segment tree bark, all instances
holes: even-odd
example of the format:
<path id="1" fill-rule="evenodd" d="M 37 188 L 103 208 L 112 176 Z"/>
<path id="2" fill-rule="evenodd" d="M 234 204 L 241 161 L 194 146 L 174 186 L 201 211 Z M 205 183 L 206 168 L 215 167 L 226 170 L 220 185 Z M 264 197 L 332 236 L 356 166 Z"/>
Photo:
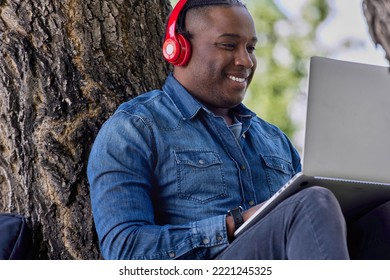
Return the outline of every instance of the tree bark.
<path id="1" fill-rule="evenodd" d="M 94 229 L 89 198 L 89 188 L 86 176 L 86 166 L 90 148 L 101 125 L 120 103 L 148 90 L 161 86 L 169 70 L 161 55 L 161 41 L 163 37 L 165 20 L 170 10 L 169 0 L 136 1 L 132 0 L 0 0 L 0 212 L 10 212 L 25 215 L 32 229 L 34 244 L 34 259 L 97 259 L 101 258 Z"/>
<path id="2" fill-rule="evenodd" d="M 370 34 L 373 41 L 376 45 L 380 45 L 384 50 L 386 54 L 386 59 L 390 62 L 390 0 L 363 0 L 363 10 L 367 21 Z"/>

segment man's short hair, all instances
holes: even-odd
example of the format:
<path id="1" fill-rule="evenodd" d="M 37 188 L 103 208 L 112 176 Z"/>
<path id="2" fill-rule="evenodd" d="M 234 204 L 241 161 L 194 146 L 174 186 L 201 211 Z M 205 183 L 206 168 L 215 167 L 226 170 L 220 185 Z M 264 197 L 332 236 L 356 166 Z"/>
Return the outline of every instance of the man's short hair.
<path id="1" fill-rule="evenodd" d="M 189 10 L 196 9 L 201 9 L 206 8 L 210 6 L 215 6 L 219 5 L 245 7 L 246 9 L 246 5 L 240 0 L 188 0 L 180 14 L 177 21 L 177 32 L 178 34 L 182 34 L 185 38 L 190 39 L 191 36 L 186 29 L 185 25 L 185 21 L 186 15 Z"/>

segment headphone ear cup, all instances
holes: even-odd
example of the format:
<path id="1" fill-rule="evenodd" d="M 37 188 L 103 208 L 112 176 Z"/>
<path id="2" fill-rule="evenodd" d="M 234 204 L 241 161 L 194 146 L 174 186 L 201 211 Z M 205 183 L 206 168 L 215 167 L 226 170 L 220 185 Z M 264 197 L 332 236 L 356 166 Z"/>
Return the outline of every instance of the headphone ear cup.
<path id="1" fill-rule="evenodd" d="M 165 40 L 163 46 L 163 55 L 164 57 L 168 62 L 173 64 L 180 56 L 180 48 L 181 48 L 180 44 L 177 40 L 170 38 L 169 38 Z"/>
<path id="2" fill-rule="evenodd" d="M 177 60 L 172 63 L 173 64 L 176 66 L 185 66 L 188 62 L 191 56 L 191 47 L 190 43 L 183 35 L 179 34 L 176 36 L 180 46 L 179 58 L 178 56 Z"/>

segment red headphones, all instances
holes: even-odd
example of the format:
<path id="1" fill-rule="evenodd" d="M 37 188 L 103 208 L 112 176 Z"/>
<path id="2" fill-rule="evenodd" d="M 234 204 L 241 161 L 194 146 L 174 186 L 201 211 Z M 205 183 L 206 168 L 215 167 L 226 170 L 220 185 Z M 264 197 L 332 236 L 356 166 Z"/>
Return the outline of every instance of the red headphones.
<path id="1" fill-rule="evenodd" d="M 176 66 L 183 66 L 187 64 L 189 60 L 191 53 L 191 48 L 190 43 L 185 37 L 180 34 L 176 34 L 176 25 L 179 15 L 187 1 L 188 0 L 180 0 L 174 8 L 168 21 L 167 29 L 166 34 L 165 40 L 163 46 L 163 54 L 165 59 L 170 63 Z"/>

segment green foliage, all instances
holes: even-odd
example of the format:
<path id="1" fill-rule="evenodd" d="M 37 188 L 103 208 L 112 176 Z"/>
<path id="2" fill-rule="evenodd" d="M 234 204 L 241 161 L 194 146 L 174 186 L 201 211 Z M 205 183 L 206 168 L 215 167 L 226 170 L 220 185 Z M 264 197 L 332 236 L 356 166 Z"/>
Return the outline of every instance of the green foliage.
<path id="1" fill-rule="evenodd" d="M 272 0 L 247 0 L 247 6 L 254 18 L 259 40 L 256 52 L 258 63 L 257 72 L 249 89 L 244 103 L 261 117 L 281 128 L 291 138 L 296 128 L 290 114 L 291 106 L 296 96 L 300 93 L 303 79 L 307 76 L 307 67 L 310 56 L 319 54 L 315 45 L 315 36 L 317 27 L 324 21 L 328 13 L 328 5 L 326 0 L 309 0 L 302 8 L 300 19 L 289 19 Z"/>

